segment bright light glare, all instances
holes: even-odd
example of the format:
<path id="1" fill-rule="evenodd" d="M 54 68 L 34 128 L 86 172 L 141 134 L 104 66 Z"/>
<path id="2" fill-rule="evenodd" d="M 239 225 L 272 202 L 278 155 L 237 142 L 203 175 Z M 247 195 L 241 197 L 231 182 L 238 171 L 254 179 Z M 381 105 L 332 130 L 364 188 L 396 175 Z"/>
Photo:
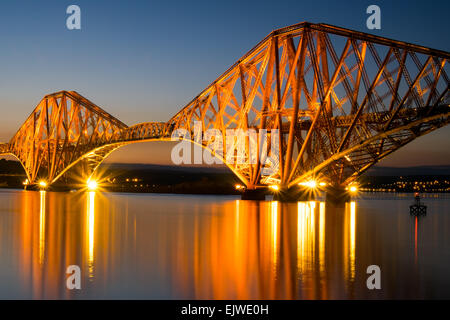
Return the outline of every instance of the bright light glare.
<path id="1" fill-rule="evenodd" d="M 349 191 L 353 193 L 357 192 L 358 188 L 355 186 L 350 186 L 349 190 L 351 190 Z"/>
<path id="2" fill-rule="evenodd" d="M 242 185 L 238 184 L 235 185 L 236 190 L 242 189 L 244 187 Z"/>
<path id="3" fill-rule="evenodd" d="M 279 186 L 277 185 L 271 185 L 269 186 L 272 190 L 277 191 L 279 190 Z"/>
<path id="4" fill-rule="evenodd" d="M 314 180 L 309 180 L 311 181 L 303 182 L 299 183 L 299 185 L 308 187 L 309 188 L 313 189 L 317 187 L 317 182 Z"/>
<path id="5" fill-rule="evenodd" d="M 88 180 L 87 184 L 87 188 L 92 191 L 97 189 L 98 185 L 98 183 L 94 180 Z"/>
<path id="6" fill-rule="evenodd" d="M 47 183 L 44 181 L 40 181 L 39 183 L 39 187 L 40 186 L 43 188 L 47 187 Z"/>
<path id="7" fill-rule="evenodd" d="M 326 183 L 325 182 L 321 182 L 320 181 L 319 186 L 326 186 Z"/>

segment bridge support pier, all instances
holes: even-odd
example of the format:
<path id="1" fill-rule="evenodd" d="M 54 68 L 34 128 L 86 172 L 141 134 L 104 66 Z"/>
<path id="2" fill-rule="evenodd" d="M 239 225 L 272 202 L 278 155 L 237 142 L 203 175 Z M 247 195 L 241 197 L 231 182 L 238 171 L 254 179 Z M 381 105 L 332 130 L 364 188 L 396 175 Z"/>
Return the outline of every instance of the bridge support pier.
<path id="1" fill-rule="evenodd" d="M 34 184 L 32 184 L 24 186 L 24 190 L 33 191 L 39 191 L 40 189 L 38 185 Z"/>
<path id="2" fill-rule="evenodd" d="M 244 200 L 265 200 L 265 197 L 266 193 L 264 189 L 247 189 L 241 193 L 241 199 Z"/>
<path id="3" fill-rule="evenodd" d="M 308 190 L 296 188 L 293 188 L 289 189 L 280 189 L 278 192 L 274 193 L 274 199 L 275 201 L 284 202 L 290 202 L 307 201 L 314 200 L 315 198 L 314 194 Z"/>
<path id="4" fill-rule="evenodd" d="M 342 204 L 351 200 L 351 196 L 349 191 L 342 187 L 330 186 L 326 188 L 326 201 L 335 204 Z"/>
<path id="5" fill-rule="evenodd" d="M 62 192 L 67 192 L 71 190 L 72 189 L 69 185 L 57 184 L 48 186 L 44 188 L 43 188 L 37 184 L 31 184 L 24 187 L 24 190 L 33 191 L 43 191 Z"/>

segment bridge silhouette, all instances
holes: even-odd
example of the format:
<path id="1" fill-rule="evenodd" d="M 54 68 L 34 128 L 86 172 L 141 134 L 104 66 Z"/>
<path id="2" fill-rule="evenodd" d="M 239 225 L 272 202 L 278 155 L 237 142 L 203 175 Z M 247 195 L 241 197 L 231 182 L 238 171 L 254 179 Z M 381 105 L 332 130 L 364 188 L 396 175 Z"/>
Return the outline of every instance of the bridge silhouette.
<path id="1" fill-rule="evenodd" d="M 0 144 L 0 154 L 12 154 L 22 163 L 31 186 L 43 180 L 51 186 L 71 174 L 78 175 L 84 179 L 91 177 L 104 159 L 117 148 L 135 142 L 169 140 L 175 129 L 185 129 L 194 137 L 194 121 L 201 121 L 203 130 L 216 129 L 224 135 L 227 129 L 267 129 L 269 138 L 274 129 L 280 130 L 278 154 L 268 154 L 278 169 L 267 176 L 263 174 L 264 161 L 257 155 L 256 163 L 222 160 L 239 178 L 249 191 L 275 185 L 284 190 L 292 189 L 302 182 L 318 178 L 337 188 L 348 186 L 374 164 L 418 137 L 448 124 L 450 115 L 448 65 L 450 53 L 329 25 L 304 22 L 273 31 L 220 76 L 167 122 L 150 122 L 128 126 L 74 91 L 63 91 L 48 95 L 43 98 L 9 143 Z M 200 142 L 204 147 L 220 158 L 213 146 L 214 140 Z M 250 159 L 248 136 L 245 142 L 245 159 Z M 235 160 L 238 156 L 236 149 L 233 154 Z M 261 141 L 257 141 L 259 151 Z"/>

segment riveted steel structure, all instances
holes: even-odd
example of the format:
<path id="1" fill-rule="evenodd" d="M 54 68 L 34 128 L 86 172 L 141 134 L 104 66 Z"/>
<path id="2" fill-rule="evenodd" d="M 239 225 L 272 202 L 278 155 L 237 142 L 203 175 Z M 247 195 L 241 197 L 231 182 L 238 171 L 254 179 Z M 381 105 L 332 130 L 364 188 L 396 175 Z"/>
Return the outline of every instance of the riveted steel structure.
<path id="1" fill-rule="evenodd" d="M 70 168 L 83 179 L 90 176 L 107 155 L 117 148 L 131 142 L 144 135 L 149 138 L 161 136 L 160 132 L 165 124 L 153 123 L 146 124 L 146 130 L 142 130 L 135 126 L 129 127 L 74 91 L 62 91 L 44 97 L 8 144 L 0 145 L 0 153 L 9 153 L 17 157 L 25 169 L 30 184 L 34 184 L 43 179 L 49 185 L 60 179 Z M 157 131 L 148 131 L 153 129 Z"/>
<path id="2" fill-rule="evenodd" d="M 166 123 L 145 123 L 129 127 L 74 92 L 61 92 L 45 97 L 8 145 L 0 145 L 0 152 L 13 154 L 23 163 L 31 183 L 42 177 L 50 182 L 57 181 L 70 167 L 79 166 L 90 175 L 104 158 L 115 149 L 123 145 L 140 141 L 169 139 L 174 130 L 182 129 L 194 136 L 195 121 L 200 121 L 203 130 L 214 129 L 225 138 L 228 129 L 257 130 L 266 130 L 270 141 L 274 132 L 278 129 L 277 148 L 267 152 L 268 163 L 258 151 L 255 161 L 250 161 L 251 145 L 261 150 L 263 142 L 248 135 L 243 139 L 235 139 L 232 145 L 224 145 L 224 150 L 217 151 L 215 138 L 198 142 L 218 157 L 225 158 L 224 154 L 233 154 L 224 161 L 250 190 L 272 184 L 290 188 L 303 181 L 317 177 L 337 187 L 347 185 L 373 165 L 391 153 L 420 136 L 448 124 L 450 120 L 448 64 L 450 53 L 323 24 L 301 23 L 272 32 L 239 60 Z M 269 174 L 264 174 L 264 165 L 278 168 Z M 244 155 L 238 153 L 237 144 L 245 144 Z M 240 157 L 246 161 L 236 161 Z"/>

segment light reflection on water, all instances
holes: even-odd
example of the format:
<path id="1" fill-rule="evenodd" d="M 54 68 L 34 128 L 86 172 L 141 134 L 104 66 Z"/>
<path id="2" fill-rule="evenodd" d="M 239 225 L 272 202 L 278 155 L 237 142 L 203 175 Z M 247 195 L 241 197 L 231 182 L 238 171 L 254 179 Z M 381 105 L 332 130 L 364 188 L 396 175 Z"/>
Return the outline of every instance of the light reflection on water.
<path id="1" fill-rule="evenodd" d="M 63 193 L 2 190 L 0 194 L 0 298 L 73 299 L 84 298 L 183 299 L 289 299 L 450 298 L 450 221 L 448 199 L 427 198 L 428 212 L 426 217 L 414 218 L 409 215 L 408 208 L 411 201 L 408 197 L 360 198 L 340 206 L 318 201 L 292 203 L 240 201 L 233 197 L 206 196 L 110 194 L 92 192 L 80 193 Z M 366 268 L 373 264 L 379 265 L 382 273 L 382 290 L 372 292 L 366 288 Z M 66 267 L 79 264 L 82 274 L 82 290 L 66 290 Z"/>
<path id="2" fill-rule="evenodd" d="M 89 277 L 91 278 L 93 277 L 94 259 L 94 252 L 95 230 L 95 192 L 89 192 L 88 199 L 87 219 L 88 231 L 88 257 Z"/>

